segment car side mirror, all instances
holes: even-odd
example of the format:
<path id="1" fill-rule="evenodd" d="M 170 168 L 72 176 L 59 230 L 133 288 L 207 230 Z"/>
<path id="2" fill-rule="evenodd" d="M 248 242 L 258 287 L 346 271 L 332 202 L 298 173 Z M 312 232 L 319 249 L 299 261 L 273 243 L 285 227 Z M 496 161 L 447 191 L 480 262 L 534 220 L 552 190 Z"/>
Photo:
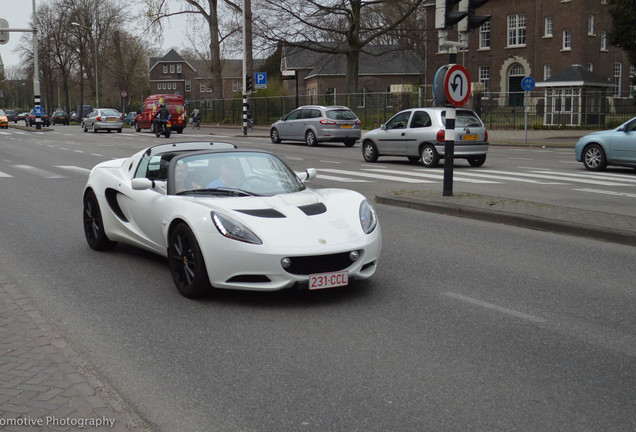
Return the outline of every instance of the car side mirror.
<path id="1" fill-rule="evenodd" d="M 303 182 L 317 177 L 317 172 L 315 168 L 309 168 L 304 172 L 297 172 L 295 173 L 299 179 Z"/>
<path id="2" fill-rule="evenodd" d="M 154 186 L 154 181 L 147 178 L 133 178 L 131 184 L 133 190 L 145 190 L 150 189 Z"/>
<path id="3" fill-rule="evenodd" d="M 381 124 L 380 128 L 383 130 L 386 130 L 386 124 Z"/>

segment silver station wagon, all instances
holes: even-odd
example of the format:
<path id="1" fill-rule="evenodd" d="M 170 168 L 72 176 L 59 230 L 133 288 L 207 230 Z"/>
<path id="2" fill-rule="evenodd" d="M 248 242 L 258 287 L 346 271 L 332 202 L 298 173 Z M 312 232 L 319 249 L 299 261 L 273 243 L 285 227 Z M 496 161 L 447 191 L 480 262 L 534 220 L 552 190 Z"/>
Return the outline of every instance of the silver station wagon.
<path id="1" fill-rule="evenodd" d="M 342 106 L 328 106 L 309 105 L 299 107 L 270 126 L 270 138 L 273 143 L 279 143 L 284 140 L 295 141 L 304 141 L 309 146 L 313 146 L 321 142 L 342 142 L 348 147 L 352 147 L 361 135 L 361 123 L 357 116 L 349 108 Z"/>
<path id="2" fill-rule="evenodd" d="M 444 153 L 446 125 L 446 108 L 440 107 L 406 109 L 396 114 L 378 129 L 367 132 L 361 137 L 363 159 L 368 162 L 375 162 L 381 156 L 404 156 L 413 162 L 421 161 L 424 166 L 431 168 L 437 166 Z M 471 166 L 477 167 L 485 164 L 488 148 L 488 134 L 485 126 L 479 117 L 474 111 L 466 109 L 456 109 L 454 157 L 466 159 Z"/>

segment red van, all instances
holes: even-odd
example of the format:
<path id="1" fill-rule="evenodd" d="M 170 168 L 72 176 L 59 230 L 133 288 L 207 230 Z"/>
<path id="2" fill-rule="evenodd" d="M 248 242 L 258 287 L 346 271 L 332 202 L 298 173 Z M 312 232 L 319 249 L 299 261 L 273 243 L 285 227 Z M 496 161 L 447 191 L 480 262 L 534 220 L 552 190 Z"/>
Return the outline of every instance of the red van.
<path id="1" fill-rule="evenodd" d="M 181 135 L 187 123 L 187 119 L 184 100 L 182 95 L 168 94 L 155 94 L 146 98 L 143 105 L 142 112 L 136 115 L 135 120 L 135 129 L 138 133 L 143 129 L 152 129 L 152 119 L 159 108 L 160 104 L 164 103 L 170 112 L 171 131 L 175 131 Z"/>

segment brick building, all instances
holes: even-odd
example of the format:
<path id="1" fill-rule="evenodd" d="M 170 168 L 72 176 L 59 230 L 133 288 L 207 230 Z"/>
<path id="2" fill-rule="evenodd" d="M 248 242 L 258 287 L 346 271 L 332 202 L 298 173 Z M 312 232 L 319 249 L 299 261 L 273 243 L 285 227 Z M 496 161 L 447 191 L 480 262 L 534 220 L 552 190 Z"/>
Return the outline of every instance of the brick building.
<path id="1" fill-rule="evenodd" d="M 149 70 L 150 90 L 152 94 L 162 93 L 183 95 L 186 101 L 196 101 L 210 99 L 212 90 L 212 80 L 209 62 L 198 60 L 186 60 L 173 49 L 162 57 L 150 57 L 149 62 Z M 231 99 L 242 92 L 242 60 L 222 60 L 223 99 Z M 254 59 L 254 67 L 260 67 L 264 60 Z"/>
<path id="2" fill-rule="evenodd" d="M 532 76 L 537 83 L 546 81 L 573 65 L 581 65 L 603 81 L 614 84 L 611 96 L 619 98 L 634 97 L 634 86 L 629 82 L 636 72 L 634 65 L 630 65 L 626 52 L 609 44 L 609 33 L 612 23 L 607 0 L 491 0 L 478 10 L 478 14 L 488 14 L 492 16 L 491 20 L 469 35 L 469 49 L 458 52 L 458 61 L 468 69 L 472 81 L 482 83 L 487 93 L 507 93 L 501 97 L 500 104 L 517 105 L 524 99 L 514 96 L 514 92 L 522 92 L 521 81 L 525 76 Z M 437 37 L 432 37 L 427 47 L 429 58 L 427 74 L 431 77 L 441 65 L 448 63 L 448 48 L 437 47 Z M 426 15 L 432 27 L 434 23 L 435 1 L 425 3 Z M 457 33 L 454 28 L 449 34 L 449 40 L 457 40 Z"/>

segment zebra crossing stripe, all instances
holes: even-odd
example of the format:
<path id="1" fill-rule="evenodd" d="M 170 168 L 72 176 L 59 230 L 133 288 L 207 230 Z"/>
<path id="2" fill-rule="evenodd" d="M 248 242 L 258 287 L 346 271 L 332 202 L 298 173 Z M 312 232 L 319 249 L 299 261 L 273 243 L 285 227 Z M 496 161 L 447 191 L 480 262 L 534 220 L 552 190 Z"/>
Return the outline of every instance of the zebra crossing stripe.
<path id="1" fill-rule="evenodd" d="M 84 167 L 70 166 L 59 166 L 59 165 L 55 167 L 62 169 L 83 174 L 88 174 L 92 171 L 90 169 L 82 168 Z"/>
<path id="2" fill-rule="evenodd" d="M 563 181 L 564 179 L 561 177 L 553 175 L 540 174 L 526 173 L 489 170 L 490 173 L 499 174 L 519 176 L 526 177 L 536 178 L 540 178 Z M 567 179 L 568 182 L 576 182 L 581 183 L 594 184 L 604 186 L 626 186 L 626 183 L 618 183 L 602 181 L 592 180 L 593 179 L 576 178 L 572 177 Z"/>
<path id="3" fill-rule="evenodd" d="M 0 177 L 6 177 L 4 178 L 13 177 L 12 175 L 8 174 L 5 173 L 0 171 Z"/>
<path id="4" fill-rule="evenodd" d="M 627 178 L 624 174 L 601 173 L 594 173 L 590 172 L 585 174 L 550 171 L 551 174 L 556 174 L 568 177 L 575 177 L 595 179 L 615 181 L 625 182 L 630 183 L 636 183 L 636 178 Z M 545 171 L 530 171 L 536 173 L 542 173 Z"/>
<path id="5" fill-rule="evenodd" d="M 42 169 L 27 165 L 14 165 L 14 167 L 30 173 L 39 176 L 39 177 L 51 179 L 52 178 L 65 178 L 65 176 L 61 175 Z"/>
<path id="6" fill-rule="evenodd" d="M 351 183 L 368 183 L 371 181 L 359 179 L 354 179 L 343 177 L 334 176 L 318 174 L 316 178 L 327 180 L 337 181 Z"/>
<path id="7" fill-rule="evenodd" d="M 372 178 L 378 180 L 389 180 L 402 182 L 407 183 L 437 183 L 434 181 L 425 180 L 421 179 L 417 179 L 406 177 L 391 176 L 387 175 L 367 173 L 361 172 L 344 170 L 332 169 L 325 169 L 319 168 L 318 171 L 323 172 L 334 174 L 341 174 L 368 178 Z"/>
<path id="8" fill-rule="evenodd" d="M 431 178 L 438 180 L 443 180 L 443 174 L 435 174 L 419 172 L 402 171 L 396 170 L 382 169 L 378 169 L 373 168 L 369 169 L 364 169 L 365 171 L 369 171 L 388 174 L 392 174 L 409 175 L 418 177 Z M 496 184 L 501 182 L 485 180 L 480 180 L 465 178 L 460 176 L 454 175 L 454 181 L 466 182 L 470 183 L 491 184 Z"/>

